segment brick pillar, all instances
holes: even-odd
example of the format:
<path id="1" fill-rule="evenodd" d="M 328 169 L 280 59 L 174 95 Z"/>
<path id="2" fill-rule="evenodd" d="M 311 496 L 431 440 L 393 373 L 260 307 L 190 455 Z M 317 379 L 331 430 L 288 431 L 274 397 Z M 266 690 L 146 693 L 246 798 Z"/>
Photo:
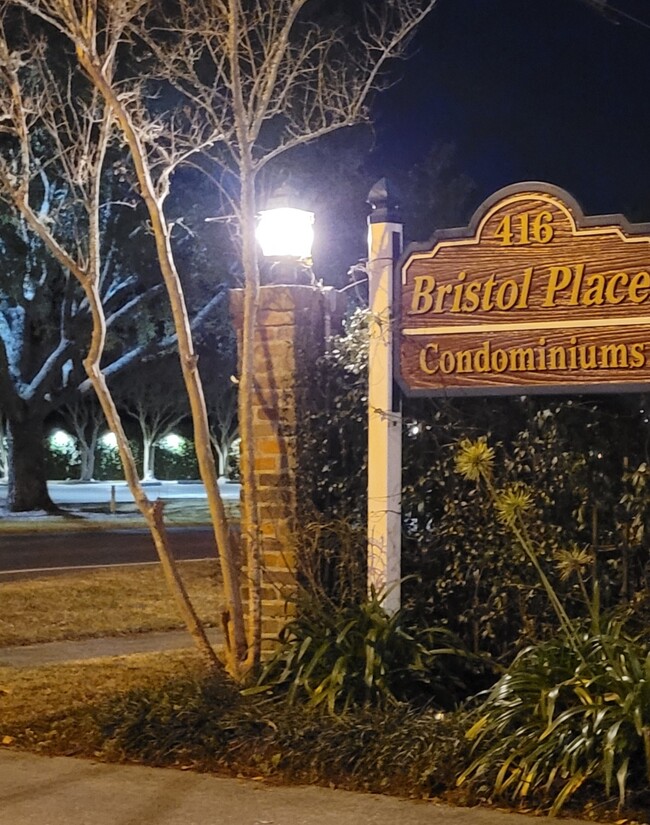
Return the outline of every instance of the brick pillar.
<path id="1" fill-rule="evenodd" d="M 326 316 L 334 292 L 303 285 L 268 285 L 260 288 L 254 349 L 253 435 L 254 441 L 254 472 L 257 484 L 262 537 L 263 588 L 262 621 L 263 649 L 268 651 L 294 607 L 286 602 L 295 591 L 297 582 L 296 540 L 298 488 L 299 442 L 295 424 L 309 413 L 309 382 L 316 359 L 323 353 L 325 344 Z M 243 322 L 243 290 L 234 290 L 231 294 L 231 310 L 241 353 L 241 334 Z M 246 505 L 246 489 L 242 490 L 241 532 L 244 551 L 250 531 L 250 518 Z M 242 462 L 247 459 L 243 448 Z"/>

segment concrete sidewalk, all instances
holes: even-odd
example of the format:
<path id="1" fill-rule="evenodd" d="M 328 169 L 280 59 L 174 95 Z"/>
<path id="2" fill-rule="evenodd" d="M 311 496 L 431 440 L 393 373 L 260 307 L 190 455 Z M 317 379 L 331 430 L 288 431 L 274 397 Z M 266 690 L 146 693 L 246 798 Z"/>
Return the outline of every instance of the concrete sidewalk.
<path id="1" fill-rule="evenodd" d="M 277 787 L 250 780 L 226 779 L 187 771 L 107 764 L 65 757 L 44 757 L 20 752 L 0 751 L 0 823 L 7 825 L 533 825 L 530 817 L 495 810 L 454 808 L 427 801 L 416 801 L 305 786 Z M 576 825 L 578 820 L 562 819 L 562 825 Z"/>
<path id="2" fill-rule="evenodd" d="M 42 665 L 109 657 L 192 648 L 193 642 L 187 630 L 172 630 L 170 631 L 137 633 L 119 636 L 91 638 L 71 641 L 59 641 L 28 645 L 0 647 L 0 666 L 17 667 L 37 667 Z M 223 642 L 223 635 L 220 629 L 211 628 L 206 631 L 212 644 L 217 646 Z M 4 824 L 0 817 L 0 825 Z"/>

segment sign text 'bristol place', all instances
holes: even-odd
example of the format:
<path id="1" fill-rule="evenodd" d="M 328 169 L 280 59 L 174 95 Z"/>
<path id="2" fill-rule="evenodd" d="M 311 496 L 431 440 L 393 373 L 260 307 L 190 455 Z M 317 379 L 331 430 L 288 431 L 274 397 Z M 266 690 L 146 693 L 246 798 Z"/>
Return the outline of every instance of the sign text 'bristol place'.
<path id="1" fill-rule="evenodd" d="M 397 272 L 397 373 L 404 391 L 414 395 L 628 390 L 650 380 L 650 226 L 631 226 L 621 216 L 585 217 L 568 193 L 546 184 L 528 183 L 503 189 L 480 208 L 467 229 L 440 232 L 429 245 L 409 247 Z"/>

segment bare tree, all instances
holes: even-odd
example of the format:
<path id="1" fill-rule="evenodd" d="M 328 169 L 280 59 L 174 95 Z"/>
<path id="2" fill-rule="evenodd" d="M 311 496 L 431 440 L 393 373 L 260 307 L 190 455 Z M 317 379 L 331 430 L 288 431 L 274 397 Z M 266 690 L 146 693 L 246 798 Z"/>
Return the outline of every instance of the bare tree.
<path id="1" fill-rule="evenodd" d="M 411 35 L 437 0 L 409 0 L 359 3 L 351 19 L 321 23 L 311 12 L 320 5 L 309 0 L 181 0 L 165 5 L 139 0 L 5 0 L 10 5 L 20 5 L 53 26 L 73 44 L 79 63 L 117 122 L 135 169 L 139 190 L 148 211 L 162 273 L 169 296 L 194 426 L 194 437 L 201 476 L 205 484 L 222 565 L 228 615 L 229 669 L 237 678 L 259 662 L 261 639 L 261 593 L 260 522 L 253 470 L 251 404 L 253 389 L 253 335 L 259 284 L 259 262 L 255 238 L 257 178 L 261 171 L 279 156 L 303 144 L 368 118 L 367 98 L 380 84 L 381 72 L 388 60 L 402 55 Z M 205 407 L 181 284 L 176 268 L 165 204 L 174 172 L 183 164 L 207 155 L 229 174 L 231 203 L 238 222 L 245 289 L 240 391 L 240 425 L 244 450 L 242 457 L 246 523 L 249 527 L 247 564 L 251 596 L 247 638 L 236 567 L 217 485 Z M 113 70 L 123 44 L 127 55 L 137 49 L 148 76 L 128 79 L 124 70 L 117 81 Z M 169 114 L 159 102 L 162 94 L 169 100 L 173 89 L 180 104 Z"/>
<path id="2" fill-rule="evenodd" d="M 216 667 L 218 661 L 189 599 L 171 554 L 163 520 L 162 502 L 150 502 L 138 480 L 135 462 L 119 416 L 100 366 L 107 330 L 102 298 L 101 187 L 109 146 L 115 135 L 113 114 L 101 95 L 78 71 L 64 74 L 63 79 L 52 71 L 46 44 L 25 32 L 17 35 L 18 43 L 10 44 L 8 32 L 17 32 L 15 19 L 9 20 L 11 3 L 3 3 L 0 7 L 0 126 L 4 152 L 0 152 L 0 193 L 17 211 L 35 235 L 40 238 L 57 261 L 81 286 L 92 320 L 91 340 L 84 366 L 101 405 L 109 427 L 116 436 L 125 475 L 135 499 L 149 526 L 166 578 L 188 627 L 207 662 Z M 68 187 L 68 196 L 56 223 L 47 219 L 47 215 L 33 208 L 32 199 L 42 181 L 43 162 L 34 152 L 44 136 L 53 148 L 48 173 L 55 169 Z M 108 20 L 109 29 L 113 34 L 110 47 L 104 54 L 103 70 L 112 80 L 121 29 L 116 21 Z M 61 228 L 68 220 L 74 229 L 62 236 Z"/>
<path id="3" fill-rule="evenodd" d="M 234 441 L 238 438 L 239 433 L 238 422 L 238 402 L 236 389 L 233 384 L 223 382 L 217 391 L 208 395 L 208 411 L 212 444 L 218 458 L 218 471 L 220 476 L 226 476 L 228 463 Z"/>

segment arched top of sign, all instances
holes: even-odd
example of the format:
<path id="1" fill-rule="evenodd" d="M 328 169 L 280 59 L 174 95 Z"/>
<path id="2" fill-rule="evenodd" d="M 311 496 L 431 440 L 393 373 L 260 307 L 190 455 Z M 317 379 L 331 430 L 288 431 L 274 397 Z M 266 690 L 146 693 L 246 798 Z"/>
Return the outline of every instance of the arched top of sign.
<path id="1" fill-rule="evenodd" d="M 547 183 L 520 183 L 499 191 L 480 206 L 467 228 L 437 232 L 430 243 L 409 246 L 396 270 L 397 340 L 396 367 L 399 382 L 406 393 L 416 395 L 607 391 L 638 388 L 650 380 L 650 225 L 632 225 L 622 216 L 586 217 L 574 199 L 564 191 Z"/>
<path id="2" fill-rule="evenodd" d="M 556 208 L 565 216 L 573 234 L 577 234 L 581 229 L 591 234 L 595 228 L 597 234 L 613 234 L 625 239 L 640 235 L 650 236 L 650 223 L 636 224 L 630 222 L 621 214 L 586 216 L 578 203 L 571 195 L 561 188 L 548 183 L 535 181 L 513 184 L 499 190 L 488 198 L 476 209 L 467 227 L 437 230 L 429 241 L 422 243 L 412 243 L 406 248 L 402 257 L 402 263 L 412 256 L 435 254 L 436 246 L 451 241 L 457 244 L 463 241 L 479 243 L 489 228 L 489 224 L 499 212 L 528 204 L 534 208 L 537 203 L 545 203 Z"/>

